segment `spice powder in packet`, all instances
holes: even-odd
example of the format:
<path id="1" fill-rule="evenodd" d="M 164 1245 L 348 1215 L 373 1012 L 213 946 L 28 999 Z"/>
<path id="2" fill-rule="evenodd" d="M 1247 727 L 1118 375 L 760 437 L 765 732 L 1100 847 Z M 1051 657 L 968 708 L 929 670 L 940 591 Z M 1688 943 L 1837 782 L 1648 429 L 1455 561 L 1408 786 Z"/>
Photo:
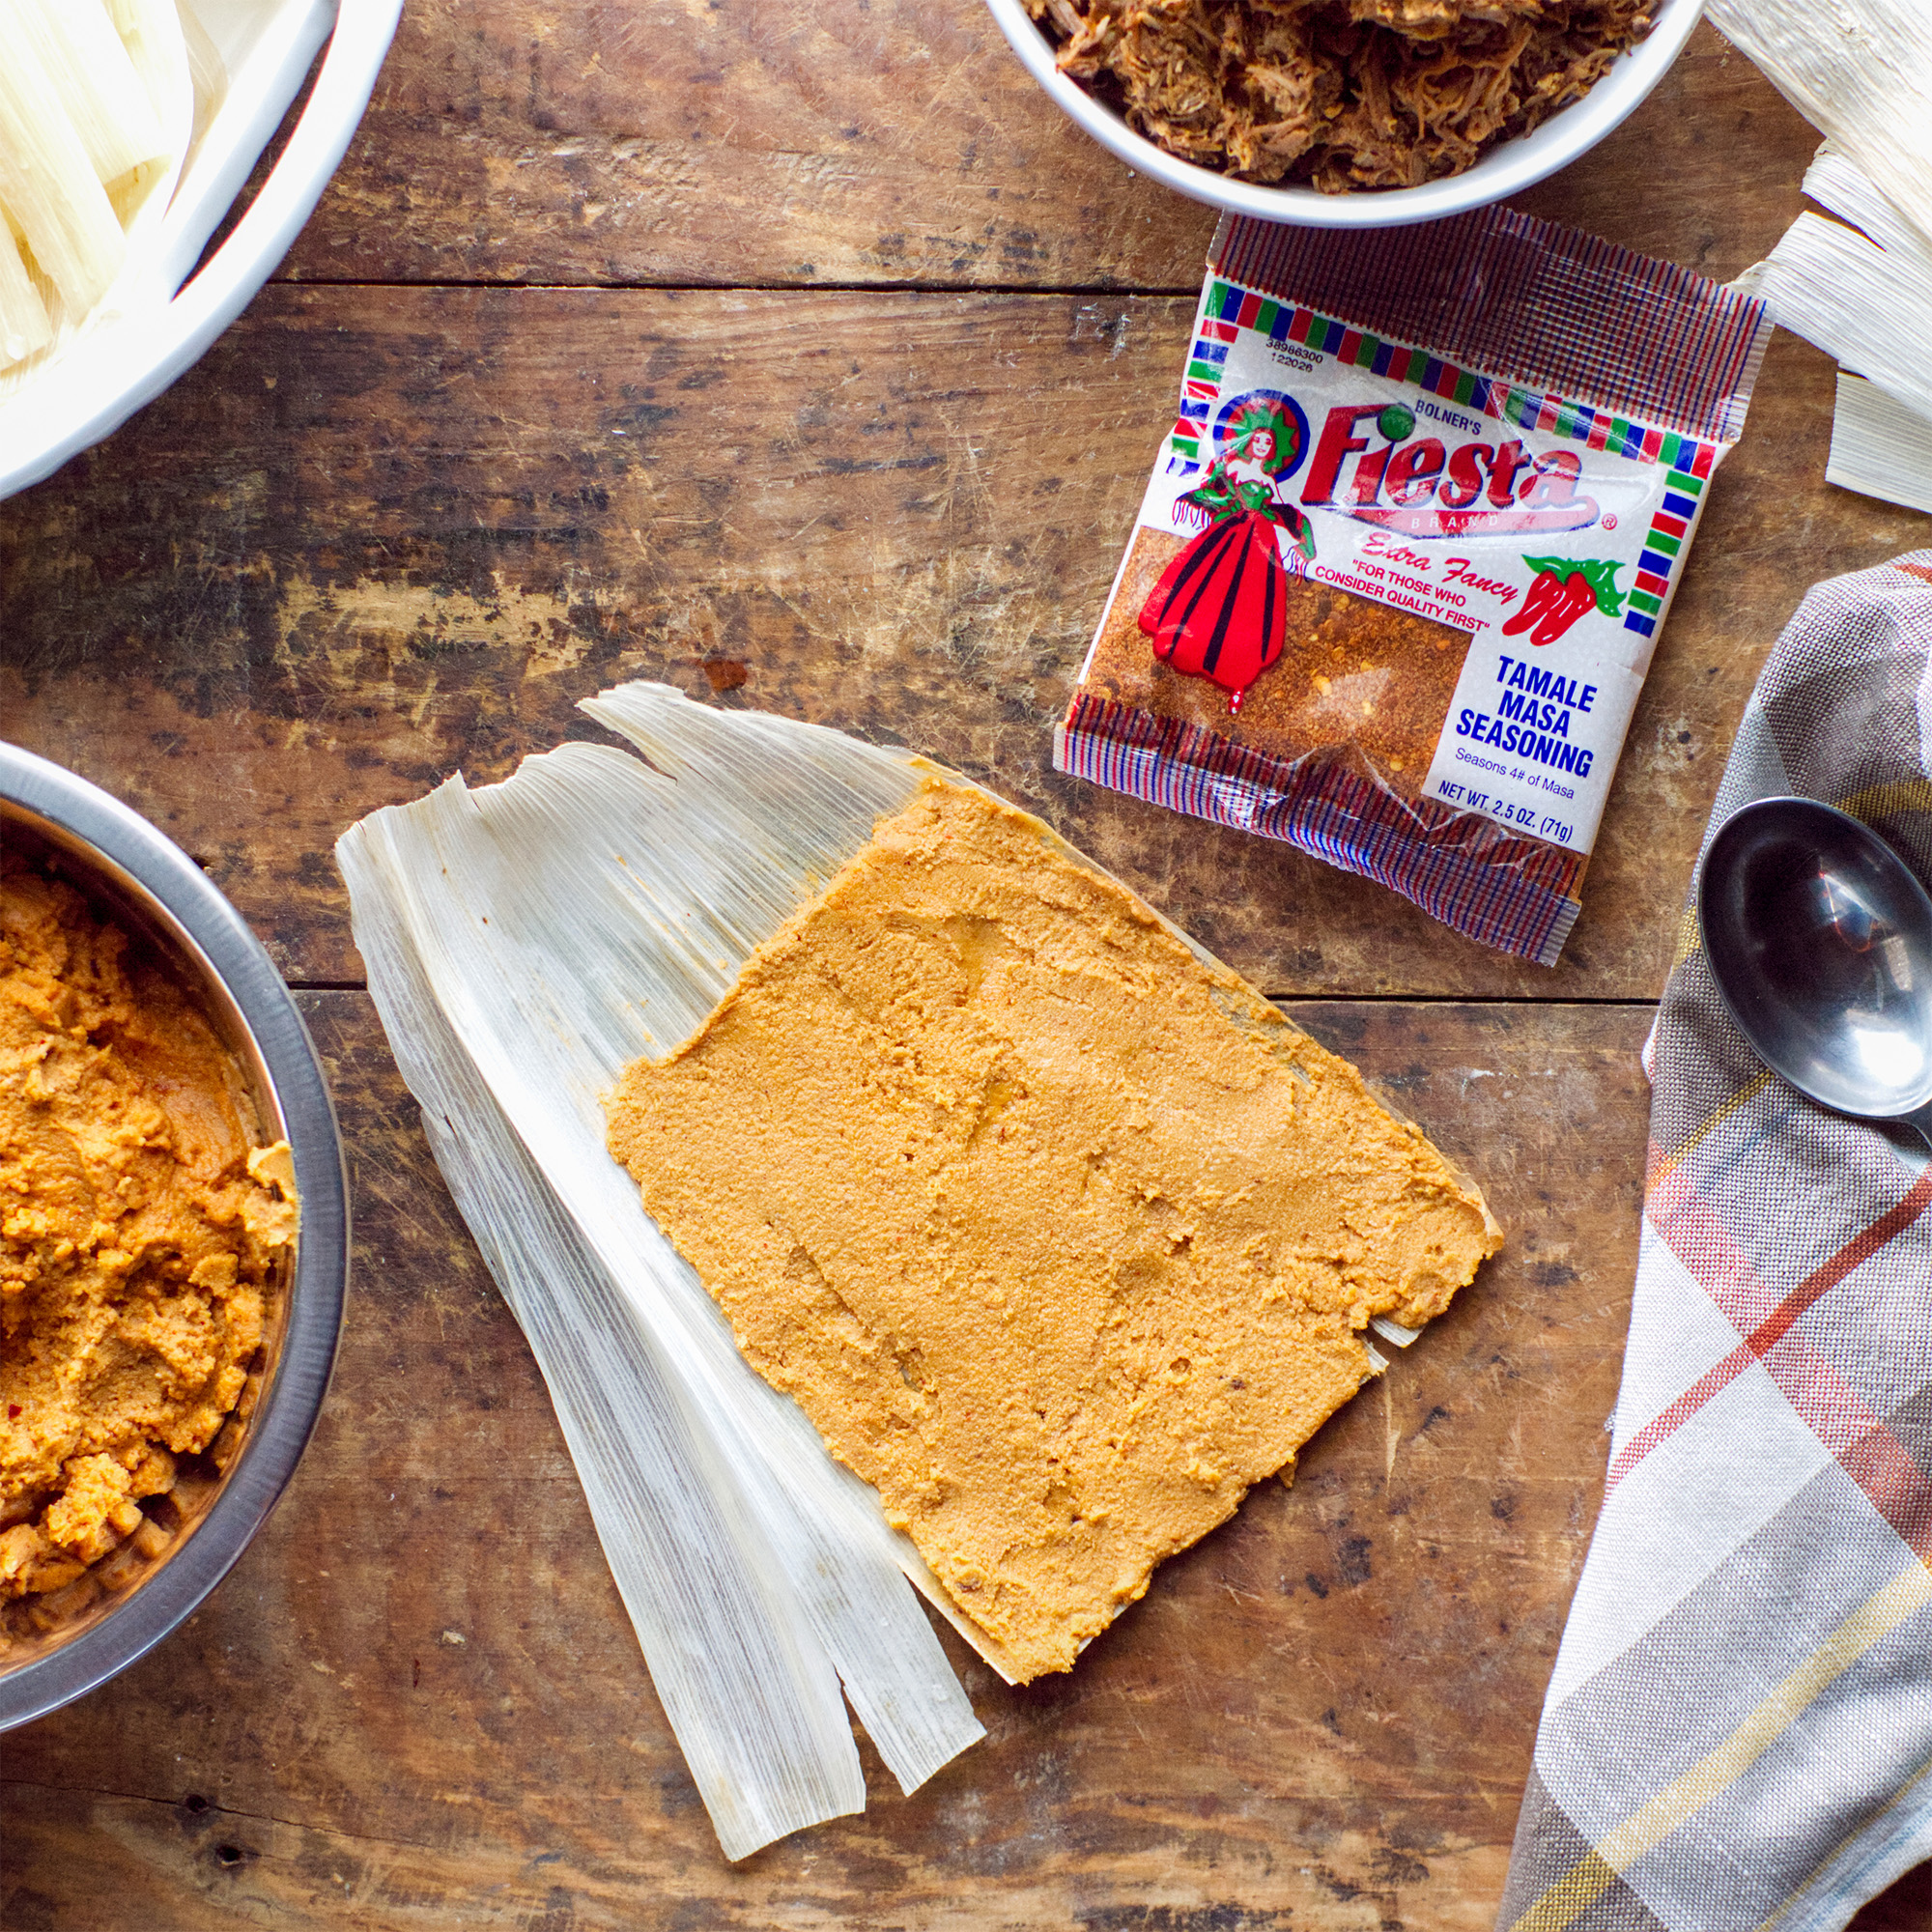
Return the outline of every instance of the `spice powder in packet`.
<path id="1" fill-rule="evenodd" d="M 1578 891 L 1632 712 L 1717 465 L 1740 434 L 1770 326 L 1761 304 L 1675 267 L 1502 209 L 1418 228 L 1329 233 L 1224 217 L 1210 254 L 1179 407 L 1055 749 L 1057 768 L 1172 808 L 1279 838 L 1397 890 L 1457 931 L 1552 966 L 1579 910 Z"/>

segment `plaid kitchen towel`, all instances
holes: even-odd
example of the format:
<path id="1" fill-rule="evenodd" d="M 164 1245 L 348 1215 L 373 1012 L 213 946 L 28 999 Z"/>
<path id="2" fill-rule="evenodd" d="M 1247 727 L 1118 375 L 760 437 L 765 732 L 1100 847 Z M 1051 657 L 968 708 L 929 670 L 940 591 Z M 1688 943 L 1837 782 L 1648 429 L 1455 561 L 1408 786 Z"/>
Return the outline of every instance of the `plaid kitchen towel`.
<path id="1" fill-rule="evenodd" d="M 1721 1009 L 1689 905 L 1647 1058 L 1655 1092 L 1637 1280 L 1603 1508 L 1547 1696 L 1499 1925 L 1503 1932 L 1719 1932 L 1776 1924 L 1783 1932 L 1833 1929 L 1932 1850 L 1932 1170 L 1903 1137 L 1827 1113 L 1767 1071 Z M 1834 803 L 1873 826 L 1932 881 L 1932 550 L 1816 586 L 1776 644 L 1747 710 L 1705 838 L 1736 809 L 1761 796 L 1798 794 Z"/>

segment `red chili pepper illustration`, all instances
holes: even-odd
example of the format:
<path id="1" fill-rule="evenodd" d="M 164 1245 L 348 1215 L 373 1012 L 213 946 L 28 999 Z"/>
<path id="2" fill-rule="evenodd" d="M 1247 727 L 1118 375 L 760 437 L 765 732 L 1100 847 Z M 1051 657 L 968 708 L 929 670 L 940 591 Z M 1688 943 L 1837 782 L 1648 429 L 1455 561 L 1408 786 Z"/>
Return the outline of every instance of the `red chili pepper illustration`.
<path id="1" fill-rule="evenodd" d="M 1513 637 L 1529 633 L 1532 645 L 1546 645 L 1563 636 L 1585 611 L 1596 607 L 1596 595 L 1586 577 L 1579 570 L 1564 578 L 1551 569 L 1542 570 L 1531 583 L 1521 609 L 1501 627 L 1503 635 Z"/>
<path id="2" fill-rule="evenodd" d="M 1532 646 L 1548 645 L 1563 636 L 1590 609 L 1600 609 L 1612 617 L 1620 612 L 1624 598 L 1613 581 L 1620 565 L 1613 561 L 1575 561 L 1559 558 L 1524 557 L 1525 564 L 1537 573 L 1526 593 L 1522 608 L 1501 627 L 1503 635 L 1514 637 L 1528 633 Z"/>

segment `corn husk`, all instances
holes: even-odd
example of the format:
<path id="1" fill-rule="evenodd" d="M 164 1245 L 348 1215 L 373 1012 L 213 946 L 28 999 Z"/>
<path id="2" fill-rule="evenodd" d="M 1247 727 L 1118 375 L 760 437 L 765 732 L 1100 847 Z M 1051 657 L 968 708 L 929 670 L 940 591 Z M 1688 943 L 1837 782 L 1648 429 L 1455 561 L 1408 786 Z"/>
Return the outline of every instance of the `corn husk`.
<path id="1" fill-rule="evenodd" d="M 1828 481 L 1910 507 L 1926 507 L 1925 421 L 1932 417 L 1932 387 L 1917 369 L 1932 326 L 1932 126 L 1923 105 L 1925 76 L 1932 68 L 1932 16 L 1921 0 L 1711 0 L 1709 17 L 1829 139 L 1806 176 L 1805 191 L 1852 227 L 1803 214 L 1767 261 L 1747 273 L 1741 285 L 1765 298 L 1778 323 L 1832 353 L 1841 364 Z"/>
<path id="2" fill-rule="evenodd" d="M 906 1579 L 944 1599 L 908 1542 L 886 1525 L 875 1493 L 832 1460 L 804 1413 L 754 1375 L 701 1284 L 645 1214 L 634 1184 L 606 1151 L 602 1097 L 634 1058 L 666 1053 L 701 1024 L 753 949 L 810 898 L 922 781 L 913 758 L 787 720 L 702 708 L 659 686 L 628 686 L 583 706 L 646 754 L 578 743 L 527 760 L 508 782 L 471 792 L 458 777 L 413 806 L 384 810 L 350 830 L 337 846 L 372 992 L 445 1177 L 537 1357 L 658 1691 L 727 1856 L 739 1858 L 787 1832 L 863 1807 L 865 1790 L 840 1687 L 899 1782 L 910 1790 L 981 1733 Z"/>
<path id="3" fill-rule="evenodd" d="M 1932 420 L 1903 407 L 1874 384 L 1844 371 L 1839 372 L 1827 480 L 1834 485 L 1905 507 L 1932 513 Z"/>
<path id="4" fill-rule="evenodd" d="M 106 15 L 128 60 L 154 119 L 158 138 L 156 157 L 142 178 L 110 194 L 125 226 L 132 223 L 149 196 L 157 193 L 163 206 L 182 169 L 195 124 L 195 90 L 183 20 L 173 0 L 103 0 Z"/>
<path id="5" fill-rule="evenodd" d="M 1932 122 L 1923 109 L 1926 75 L 1932 71 L 1932 14 L 1921 0 L 1710 0 L 1708 17 L 1847 158 L 1897 207 L 1925 242 L 1932 246 L 1932 205 L 1925 190 L 1932 182 Z"/>
<path id="6" fill-rule="evenodd" d="M 16 361 L 47 346 L 53 340 L 53 327 L 45 306 L 22 259 L 11 228 L 0 213 L 0 366 Z"/>
<path id="7" fill-rule="evenodd" d="M 1889 251 L 1849 226 L 1808 213 L 1799 216 L 1760 270 L 1757 289 L 1778 324 L 1808 340 L 1920 413 L 1932 413 L 1932 382 L 1923 369 L 1921 345 L 1932 332 L 1932 260 L 1921 251 Z"/>
<path id="8" fill-rule="evenodd" d="M 87 330 L 150 299 L 162 220 L 196 135 L 198 96 L 181 18 L 173 0 L 0 0 L 0 42 L 9 55 L 0 65 L 0 206 L 31 254 L 24 268 L 46 323 L 37 341 L 14 354 L 0 296 L 0 402 L 7 401 Z M 101 99 L 79 112 L 49 114 L 47 101 L 76 99 L 75 64 L 82 66 Z M 43 48 L 50 37 L 62 41 L 67 78 L 58 84 Z M 97 175 L 139 149 L 146 156 L 102 182 Z M 110 111 L 117 119 L 118 134 L 99 122 Z M 7 36 L 23 20 L 18 49 Z M 75 153 L 90 156 L 85 171 L 76 169 Z M 44 31 L 50 18 L 60 24 L 59 36 Z"/>
<path id="9" fill-rule="evenodd" d="M 188 0 L 179 0 L 177 11 L 191 85 L 193 104 L 188 151 L 198 143 L 226 99 L 228 80 L 222 55 Z"/>
<path id="10" fill-rule="evenodd" d="M 1924 257 L 1928 243 L 1899 208 L 1851 159 L 1837 144 L 1828 139 L 1818 150 L 1802 183 L 1804 195 L 1861 231 L 1883 250 Z"/>
<path id="11" fill-rule="evenodd" d="M 1923 372 L 1921 344 L 1932 335 L 1932 247 L 1903 211 L 1832 141 L 1821 148 L 1804 181 L 1804 192 L 1841 220 L 1802 214 L 1768 259 L 1749 272 L 1748 281 L 1779 324 L 1824 349 L 1840 362 L 1828 482 L 1912 508 L 1932 508 L 1932 384 Z"/>
<path id="12" fill-rule="evenodd" d="M 1418 1339 L 1422 1331 L 1397 1323 L 1385 1317 L 1377 1316 L 1371 1319 L 1370 1326 L 1378 1333 L 1397 1347 L 1406 1349 Z"/>
<path id="13" fill-rule="evenodd" d="M 1015 1675 L 1000 1647 L 957 1609 L 909 1540 L 885 1524 L 876 1493 L 832 1460 L 805 1413 L 750 1369 L 705 1288 L 644 1212 L 636 1186 L 606 1150 L 605 1096 L 635 1059 L 663 1057 L 701 1027 L 753 952 L 814 898 L 935 769 L 918 756 L 768 714 L 699 706 L 666 687 L 632 683 L 580 706 L 644 755 L 581 743 L 526 759 L 508 782 L 471 792 L 458 776 L 416 804 L 374 812 L 337 842 L 371 990 L 444 1177 L 537 1357 L 660 1695 L 728 1857 L 864 1804 L 838 1686 L 907 1790 L 981 1733 L 905 1584 L 910 1580 L 1000 1675 Z M 1106 870 L 1041 826 L 1048 849 L 1104 878 Z M 1379 1337 L 1406 1349 L 1420 1332 L 1377 1317 Z M 1224 970 L 1193 938 L 1162 921 L 1209 968 Z M 1365 1342 L 1373 1374 L 1389 1360 Z"/>
<path id="14" fill-rule="evenodd" d="M 98 180 L 104 187 L 160 162 L 167 150 L 163 131 L 130 54 L 101 0 L 0 0 L 0 42 L 10 61 L 29 52 L 52 84 L 43 108 L 63 113 L 74 129 Z"/>
<path id="15" fill-rule="evenodd" d="M 104 293 L 125 261 L 126 242 L 120 220 L 95 167 L 85 139 L 66 113 L 48 110 L 63 98 L 24 26 L 26 0 L 0 0 L 0 204 L 68 307 L 84 312 Z"/>

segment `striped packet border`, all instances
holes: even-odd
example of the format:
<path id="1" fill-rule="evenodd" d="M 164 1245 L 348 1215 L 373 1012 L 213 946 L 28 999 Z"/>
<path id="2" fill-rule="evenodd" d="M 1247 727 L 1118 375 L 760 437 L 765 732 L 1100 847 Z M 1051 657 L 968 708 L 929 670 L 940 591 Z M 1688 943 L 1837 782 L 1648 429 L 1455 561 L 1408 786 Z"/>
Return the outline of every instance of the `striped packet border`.
<path id="1" fill-rule="evenodd" d="M 1373 879 L 1414 903 L 1431 916 L 1480 942 L 1545 966 L 1554 966 L 1581 907 L 1577 892 L 1588 860 L 1542 841 L 1511 836 L 1485 819 L 1427 800 L 1402 801 L 1366 775 L 1340 769 L 1333 759 L 1278 760 L 1181 720 L 1161 718 L 1098 695 L 1080 692 L 1055 735 L 1055 768 L 1163 807 L 1283 841 L 1341 869 Z"/>

